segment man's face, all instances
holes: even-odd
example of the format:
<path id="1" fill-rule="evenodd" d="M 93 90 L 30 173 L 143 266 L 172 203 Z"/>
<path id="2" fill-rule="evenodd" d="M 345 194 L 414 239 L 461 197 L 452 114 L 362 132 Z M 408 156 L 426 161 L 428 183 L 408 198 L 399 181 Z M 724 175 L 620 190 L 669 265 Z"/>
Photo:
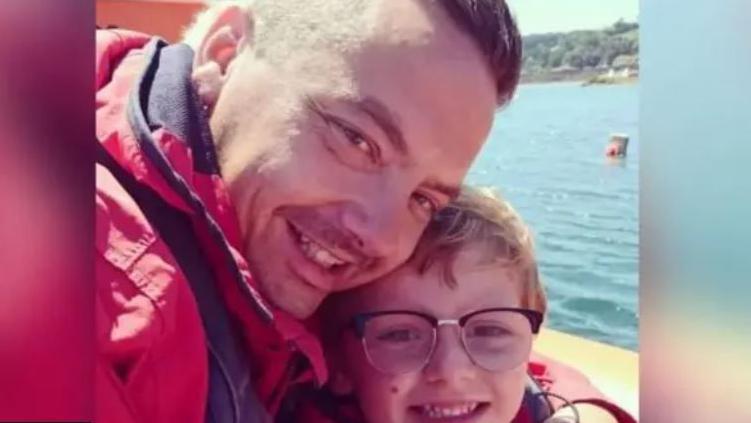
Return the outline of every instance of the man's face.
<path id="1" fill-rule="evenodd" d="M 372 29 L 366 37 L 330 48 L 295 52 L 279 63 L 258 58 L 251 43 L 231 64 L 209 123 L 219 148 L 222 171 L 237 212 L 244 244 L 244 253 L 264 295 L 277 306 L 301 319 L 310 315 L 329 292 L 352 288 L 381 276 L 406 260 L 433 212 L 450 201 L 488 133 L 495 108 L 495 85 L 479 50 L 435 5 L 426 6 L 411 2 L 385 2 L 371 11 Z"/>

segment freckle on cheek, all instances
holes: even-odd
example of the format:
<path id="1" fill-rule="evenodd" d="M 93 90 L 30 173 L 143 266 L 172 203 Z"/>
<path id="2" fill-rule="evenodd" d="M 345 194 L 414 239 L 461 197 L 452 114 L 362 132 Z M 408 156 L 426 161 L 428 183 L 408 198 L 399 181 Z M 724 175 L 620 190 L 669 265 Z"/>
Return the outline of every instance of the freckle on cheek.
<path id="1" fill-rule="evenodd" d="M 396 386 L 392 386 L 391 389 L 391 393 L 393 394 L 397 394 L 399 391 L 397 387 Z"/>

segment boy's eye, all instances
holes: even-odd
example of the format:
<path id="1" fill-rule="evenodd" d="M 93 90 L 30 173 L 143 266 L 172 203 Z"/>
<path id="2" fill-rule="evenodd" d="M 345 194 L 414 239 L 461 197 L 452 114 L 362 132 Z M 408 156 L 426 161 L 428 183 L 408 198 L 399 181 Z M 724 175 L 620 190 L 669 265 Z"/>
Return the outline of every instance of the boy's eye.
<path id="1" fill-rule="evenodd" d="M 508 330 L 502 326 L 496 325 L 489 325 L 484 325 L 475 326 L 471 329 L 470 336 L 483 337 L 501 337 L 506 336 L 510 334 Z"/>
<path id="2" fill-rule="evenodd" d="M 393 343 L 404 343 L 412 341 L 418 340 L 422 337 L 419 332 L 413 329 L 392 329 L 394 330 L 389 330 L 382 333 L 377 336 L 377 340 L 382 342 Z"/>

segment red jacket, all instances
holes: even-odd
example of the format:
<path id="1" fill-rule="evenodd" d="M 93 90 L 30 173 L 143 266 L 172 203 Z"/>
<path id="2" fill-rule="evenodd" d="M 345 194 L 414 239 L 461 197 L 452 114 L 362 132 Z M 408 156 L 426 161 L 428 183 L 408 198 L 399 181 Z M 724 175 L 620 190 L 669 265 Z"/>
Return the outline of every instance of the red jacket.
<path id="1" fill-rule="evenodd" d="M 273 414 L 289 385 L 304 381 L 320 383 L 327 377 L 321 349 L 316 339 L 299 322 L 267 303 L 258 293 L 246 261 L 239 252 L 240 240 L 236 217 L 219 173 L 208 126 L 189 80 L 193 52 L 185 45 L 168 46 L 162 41 L 138 33 L 116 30 L 99 30 L 96 39 L 96 136 L 100 154 L 96 168 L 96 313 L 97 347 L 96 422 L 147 422 L 260 421 L 264 418 L 238 417 L 249 409 L 261 417 L 265 410 Z M 161 226 L 155 224 L 154 209 L 162 207 L 171 218 Z M 214 394 L 214 386 L 231 390 L 229 395 Z M 228 380 L 248 373 L 252 380 Z M 241 354 L 243 359 L 224 361 L 224 357 Z M 249 372 L 234 371 L 236 364 Z M 209 291 L 196 297 L 196 289 Z M 172 228 L 179 230 L 166 238 Z"/>

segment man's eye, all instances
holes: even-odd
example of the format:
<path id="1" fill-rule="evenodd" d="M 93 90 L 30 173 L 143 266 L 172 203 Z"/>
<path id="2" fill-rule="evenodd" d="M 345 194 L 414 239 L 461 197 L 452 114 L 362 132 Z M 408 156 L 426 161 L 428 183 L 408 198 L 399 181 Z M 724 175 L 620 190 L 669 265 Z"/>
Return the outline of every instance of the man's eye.
<path id="1" fill-rule="evenodd" d="M 338 128 L 351 144 L 358 148 L 358 149 L 372 157 L 375 157 L 375 153 L 373 150 L 373 148 L 366 138 L 358 131 L 338 122 L 335 122 L 335 126 Z"/>
<path id="2" fill-rule="evenodd" d="M 432 199 L 425 195 L 416 192 L 413 196 L 414 200 L 418 206 L 422 208 L 430 215 L 432 215 L 437 212 L 438 208 L 436 204 Z"/>

